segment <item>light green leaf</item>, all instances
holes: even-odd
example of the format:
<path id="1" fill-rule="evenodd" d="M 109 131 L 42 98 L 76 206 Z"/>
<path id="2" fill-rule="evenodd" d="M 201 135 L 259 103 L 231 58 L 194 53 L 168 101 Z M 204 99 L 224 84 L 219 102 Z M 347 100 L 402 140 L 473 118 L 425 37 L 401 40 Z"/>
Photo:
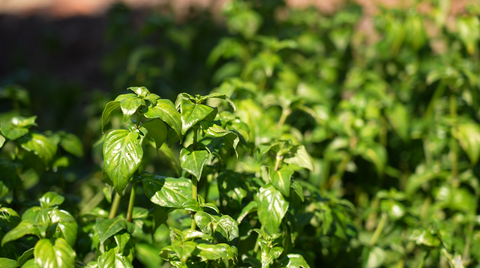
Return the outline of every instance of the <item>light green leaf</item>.
<path id="1" fill-rule="evenodd" d="M 285 200 L 282 194 L 271 184 L 267 184 L 259 189 L 257 202 L 258 206 L 258 211 L 259 219 L 262 224 L 264 228 L 269 234 L 273 234 L 277 233 L 282 220 L 286 213 L 289 205 L 289 202 Z"/>
<path id="2" fill-rule="evenodd" d="M 5 268 L 14 268 L 19 267 L 19 264 L 14 260 L 6 258 L 0 258 L 0 267 Z"/>
<path id="3" fill-rule="evenodd" d="M 301 254 L 288 254 L 282 261 L 282 267 L 291 268 L 310 268 L 310 267 Z"/>
<path id="4" fill-rule="evenodd" d="M 310 170 L 313 170 L 313 166 L 312 161 L 310 156 L 303 145 L 297 145 L 290 149 L 286 156 L 285 154 L 284 162 L 287 163 L 296 165 L 300 167 L 306 168 Z"/>
<path id="5" fill-rule="evenodd" d="M 457 137 L 463 150 L 466 152 L 472 164 L 476 164 L 479 158 L 480 154 L 480 127 L 478 124 L 471 122 L 460 124 L 458 126 L 458 133 Z"/>
<path id="6" fill-rule="evenodd" d="M 15 228 L 10 231 L 3 237 L 2 242 L 2 247 L 7 243 L 18 239 L 26 235 L 34 235 L 40 237 L 40 230 L 36 227 L 34 222 L 27 220 L 22 220 Z"/>
<path id="7" fill-rule="evenodd" d="M 150 201 L 162 207 L 181 208 L 186 201 L 192 197 L 192 184 L 191 180 L 184 178 L 165 178 L 157 176 L 151 174 L 142 175 L 142 180 L 145 191 L 146 196 L 150 199 Z"/>
<path id="8" fill-rule="evenodd" d="M 156 147 L 157 151 L 160 148 L 167 138 L 168 134 L 168 130 L 166 124 L 161 120 L 157 119 L 153 119 L 146 122 L 141 125 L 144 127 L 148 130 L 148 135 L 152 137 L 155 142 Z"/>
<path id="9" fill-rule="evenodd" d="M 303 203 L 304 201 L 304 195 L 303 188 L 297 181 L 293 181 L 291 184 L 291 189 L 293 189 L 297 194 L 300 198 Z"/>
<path id="10" fill-rule="evenodd" d="M 60 145 L 64 150 L 73 155 L 81 158 L 84 154 L 83 151 L 83 145 L 79 138 L 73 134 L 67 133 L 62 138 L 60 142 Z"/>
<path id="11" fill-rule="evenodd" d="M 128 260 L 126 257 L 121 255 L 120 253 L 115 253 L 117 252 L 116 248 L 112 248 L 103 254 L 98 258 L 98 266 L 101 267 L 129 268 L 133 268 L 133 266 Z"/>
<path id="12" fill-rule="evenodd" d="M 289 197 L 290 193 L 291 177 L 293 175 L 294 171 L 291 167 L 286 166 L 276 171 L 272 169 L 269 174 L 270 174 L 270 180 L 273 186 L 282 193 L 285 197 Z"/>
<path id="13" fill-rule="evenodd" d="M 54 192 L 47 192 L 39 199 L 41 206 L 42 207 L 46 208 L 58 206 L 62 204 L 64 202 L 65 198 L 62 196 Z"/>
<path id="14" fill-rule="evenodd" d="M 104 162 L 104 170 L 112 182 L 118 194 L 122 195 L 123 191 L 134 173 L 137 169 L 143 157 L 143 150 L 140 144 L 139 135 L 138 133 L 120 129 L 118 130 L 114 130 L 108 133 L 105 138 L 103 150 Z"/>
<path id="15" fill-rule="evenodd" d="M 213 237 L 202 232 L 195 230 L 188 229 L 184 231 L 183 232 L 183 236 L 185 241 L 188 240 L 192 240 L 198 238 L 209 241 L 213 241 Z"/>
<path id="16" fill-rule="evenodd" d="M 194 212 L 203 211 L 201 207 L 200 206 L 198 201 L 192 198 L 191 198 L 188 200 L 182 205 L 183 209 L 188 210 L 186 211 Z"/>
<path id="17" fill-rule="evenodd" d="M 93 228 L 95 232 L 99 235 L 99 241 L 100 243 L 104 243 L 107 239 L 114 235 L 123 230 L 125 230 L 129 233 L 133 233 L 134 229 L 134 225 L 133 224 L 128 222 L 124 219 L 119 218 L 116 218 L 112 219 L 106 219 L 98 220 L 94 226 Z"/>
<path id="18" fill-rule="evenodd" d="M 235 252 L 229 245 L 225 244 L 198 244 L 197 249 L 201 251 L 197 254 L 201 259 L 201 261 L 216 260 L 221 259 L 226 267 L 230 267 L 229 264 L 229 260 L 233 260 L 235 257 Z"/>
<path id="19" fill-rule="evenodd" d="M 51 240 L 47 239 L 41 239 L 35 244 L 34 251 L 35 261 L 40 267 L 45 268 L 74 268 L 76 253 L 68 244 L 64 239 L 60 238 L 54 240 L 53 245 Z"/>
<path id="20" fill-rule="evenodd" d="M 2 148 L 6 140 L 4 136 L 0 135 L 0 148 Z"/>
<path id="21" fill-rule="evenodd" d="M 243 208 L 239 215 L 237 219 L 237 222 L 240 224 L 243 219 L 249 214 L 257 210 L 257 202 L 255 201 L 251 201 L 244 207 Z"/>
<path id="22" fill-rule="evenodd" d="M 150 94 L 150 92 L 146 87 L 142 86 L 143 87 L 128 87 L 127 89 L 132 91 L 138 96 L 144 98 L 148 95 Z"/>
<path id="23" fill-rule="evenodd" d="M 48 212 L 52 224 L 56 224 L 55 229 L 53 235 L 56 238 L 62 238 L 66 240 L 70 246 L 74 246 L 76 241 L 78 225 L 75 219 L 71 214 L 66 211 L 57 209 L 53 209 Z"/>
<path id="24" fill-rule="evenodd" d="M 124 121 L 126 122 L 137 110 L 141 105 L 145 105 L 145 101 L 133 94 L 124 94 L 117 97 L 116 101 L 120 101 L 120 106 L 124 116 Z M 118 97 L 122 96 L 121 98 Z"/>
<path id="25" fill-rule="evenodd" d="M 50 163 L 57 151 L 57 146 L 55 142 L 43 135 L 36 133 L 30 133 L 20 139 L 20 141 L 22 148 L 39 156 L 39 157 L 47 166 L 49 162 Z"/>
<path id="26" fill-rule="evenodd" d="M 179 137 L 182 137 L 182 122 L 180 113 L 176 109 L 174 104 L 170 100 L 160 99 L 155 106 L 149 106 L 147 111 L 144 115 L 148 118 L 159 118 L 167 124 L 176 132 Z"/>
<path id="27" fill-rule="evenodd" d="M 271 266 L 269 265 L 272 264 L 274 260 L 279 258 L 283 252 L 285 250 L 281 247 L 276 247 L 272 248 L 268 247 L 263 247 L 262 250 L 261 258 L 262 258 L 261 262 L 262 264 L 262 268 L 266 268 Z"/>
<path id="28" fill-rule="evenodd" d="M 19 267 L 23 265 L 29 260 L 33 257 L 34 249 L 35 248 L 30 248 L 32 249 L 27 250 L 17 259 Z"/>
<path id="29" fill-rule="evenodd" d="M 39 266 L 35 261 L 35 259 L 31 259 L 27 261 L 22 267 L 23 268 L 43 268 Z"/>
<path id="30" fill-rule="evenodd" d="M 181 99 L 181 106 L 182 136 L 192 127 L 197 123 L 203 120 L 207 117 L 211 117 L 214 118 L 218 109 L 210 107 L 206 105 L 193 103 L 193 102 L 187 99 Z"/>
<path id="31" fill-rule="evenodd" d="M 176 252 L 180 259 L 182 263 L 186 263 L 188 258 L 189 258 L 195 249 L 197 245 L 197 243 L 190 241 L 183 242 L 178 240 L 174 240 L 171 245 L 172 249 Z"/>
<path id="32" fill-rule="evenodd" d="M 108 121 L 112 112 L 121 105 L 119 101 L 111 101 L 107 103 L 102 113 L 102 125 L 101 130 L 102 128 L 102 133 L 104 133 L 104 127 Z"/>
<path id="33" fill-rule="evenodd" d="M 204 150 L 193 151 L 192 146 L 187 147 L 189 148 L 183 148 L 180 153 L 180 157 L 181 167 L 188 172 L 197 178 L 198 181 L 200 181 L 203 169 L 206 164 L 210 159 L 211 155 L 208 151 Z"/>

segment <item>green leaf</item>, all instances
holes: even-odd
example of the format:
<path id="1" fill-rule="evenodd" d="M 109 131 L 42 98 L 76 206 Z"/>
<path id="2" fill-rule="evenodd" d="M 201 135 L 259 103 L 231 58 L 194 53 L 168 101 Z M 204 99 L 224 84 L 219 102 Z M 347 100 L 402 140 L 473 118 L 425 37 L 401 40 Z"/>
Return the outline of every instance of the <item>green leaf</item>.
<path id="1" fill-rule="evenodd" d="M 118 251 L 114 248 L 109 250 L 103 254 L 98 258 L 98 266 L 101 267 L 106 267 L 125 268 L 133 268 L 133 265 L 129 262 L 127 258 L 119 253 L 116 252 Z"/>
<path id="2" fill-rule="evenodd" d="M 126 122 L 137 110 L 141 105 L 145 105 L 145 101 L 133 94 L 124 94 L 117 97 L 116 101 L 120 101 L 120 106 L 124 116 L 124 121 Z"/>
<path id="3" fill-rule="evenodd" d="M 195 230 L 188 229 L 184 231 L 183 232 L 183 236 L 185 241 L 199 238 L 204 240 L 211 241 L 213 240 L 213 237 L 202 232 Z"/>
<path id="4" fill-rule="evenodd" d="M 102 113 L 102 126 L 101 128 L 103 134 L 104 132 L 104 127 L 108 121 L 112 112 L 117 108 L 120 107 L 120 102 L 118 101 L 111 101 L 107 103 Z"/>
<path id="5" fill-rule="evenodd" d="M 291 184 L 291 189 L 293 189 L 297 194 L 300 198 L 303 203 L 304 201 L 304 195 L 303 188 L 297 181 L 293 181 Z"/>
<path id="6" fill-rule="evenodd" d="M 32 249 L 27 250 L 17 259 L 19 267 L 23 265 L 29 260 L 33 257 L 34 249 L 35 248 L 30 248 Z"/>
<path id="7" fill-rule="evenodd" d="M 2 148 L 6 140 L 4 136 L 0 135 L 0 148 Z"/>
<path id="8" fill-rule="evenodd" d="M 41 206 L 42 207 L 46 208 L 59 206 L 60 205 L 64 202 L 65 198 L 62 196 L 54 192 L 47 192 L 39 199 Z"/>
<path id="9" fill-rule="evenodd" d="M 60 142 L 60 145 L 64 150 L 73 155 L 81 158 L 84 154 L 83 149 L 83 145 L 79 138 L 73 134 L 67 133 L 62 138 Z"/>
<path id="10" fill-rule="evenodd" d="M 257 202 L 255 201 L 250 201 L 244 208 L 243 206 L 242 212 L 241 210 L 239 217 L 238 215 L 237 222 L 239 223 L 249 214 L 257 210 Z"/>
<path id="11" fill-rule="evenodd" d="M 226 145 L 234 149 L 235 153 L 238 158 L 238 152 L 237 154 L 236 148 L 240 140 L 238 135 L 231 131 L 225 129 L 215 124 L 207 123 L 203 124 L 201 122 L 204 132 L 205 136 L 208 137 L 223 138 Z"/>
<path id="12" fill-rule="evenodd" d="M 166 178 L 150 174 L 148 175 L 142 175 L 142 180 L 145 191 L 146 196 L 150 199 L 150 201 L 162 207 L 181 208 L 184 203 L 192 197 L 192 184 L 191 180 L 184 178 Z"/>
<path id="13" fill-rule="evenodd" d="M 18 170 L 20 170 L 21 166 L 19 163 L 7 160 L 3 158 L 0 158 L 0 168 L 1 172 L 0 181 L 2 182 L 3 186 L 2 194 L 4 195 L 15 188 L 16 186 L 20 185 L 21 181 L 21 180 L 18 174 Z"/>
<path id="14" fill-rule="evenodd" d="M 128 87 L 127 89 L 132 91 L 138 96 L 144 98 L 148 95 L 150 94 L 150 92 L 146 87 L 142 86 L 143 87 Z"/>
<path id="15" fill-rule="evenodd" d="M 192 146 L 187 147 L 189 148 L 183 148 L 180 153 L 180 157 L 181 167 L 188 172 L 194 176 L 200 181 L 203 169 L 206 164 L 210 159 L 211 155 L 208 151 L 205 150 L 193 151 Z"/>
<path id="16" fill-rule="evenodd" d="M 33 221 L 26 220 L 22 220 L 15 228 L 10 231 L 3 237 L 2 242 L 2 247 L 7 243 L 18 239 L 26 235 L 34 235 L 40 237 L 40 231 Z"/>
<path id="17" fill-rule="evenodd" d="M 53 236 L 56 238 L 62 238 L 66 240 L 70 246 L 74 246 L 76 241 L 78 225 L 75 219 L 71 214 L 66 211 L 57 209 L 53 209 L 48 213 L 51 219 L 51 222 L 55 228 L 53 231 Z"/>
<path id="18" fill-rule="evenodd" d="M 202 211 L 202 208 L 200 206 L 198 201 L 192 198 L 186 201 L 186 202 L 182 204 L 183 209 L 184 209 L 191 212 L 195 212 Z"/>
<path id="19" fill-rule="evenodd" d="M 469 122 L 467 123 L 459 124 L 458 127 L 457 137 L 463 149 L 467 154 L 472 164 L 477 164 L 480 154 L 480 127 L 477 123 Z"/>
<path id="20" fill-rule="evenodd" d="M 75 252 L 68 244 L 64 239 L 60 238 L 54 240 L 53 245 L 51 240 L 47 239 L 41 239 L 35 244 L 34 251 L 35 261 L 40 267 L 45 268 L 73 268 L 74 266 L 76 254 Z"/>
<path id="21" fill-rule="evenodd" d="M 236 107 L 234 103 L 227 95 L 219 93 L 211 93 L 211 94 L 204 96 L 201 99 L 202 103 L 204 100 L 211 99 L 219 99 L 227 101 L 229 105 L 233 108 L 234 112 L 236 109 Z"/>
<path id="22" fill-rule="evenodd" d="M 264 228 L 269 234 L 273 234 L 277 233 L 277 232 L 282 220 L 286 213 L 289 205 L 288 201 L 286 201 L 281 193 L 271 184 L 267 184 L 259 189 L 257 202 L 258 206 L 258 211 L 259 219 L 262 224 Z"/>
<path id="23" fill-rule="evenodd" d="M 386 114 L 390 123 L 393 127 L 402 140 L 407 141 L 409 138 L 409 114 L 407 108 L 403 105 L 399 103 L 394 103 L 396 104 L 392 107 L 386 110 Z"/>
<path id="24" fill-rule="evenodd" d="M 23 268 L 42 268 L 42 267 L 38 265 L 35 261 L 35 259 L 31 259 L 27 261 L 22 267 Z"/>
<path id="25" fill-rule="evenodd" d="M 201 251 L 197 254 L 201 259 L 201 261 L 216 260 L 217 260 L 221 259 L 226 267 L 230 267 L 229 264 L 229 260 L 233 260 L 235 257 L 235 252 L 229 245 L 225 244 L 198 244 L 197 249 Z"/>
<path id="26" fill-rule="evenodd" d="M 0 267 L 5 268 L 14 268 L 19 267 L 19 264 L 14 260 L 6 258 L 0 258 Z"/>
<path id="27" fill-rule="evenodd" d="M 294 171 L 292 168 L 287 166 L 288 167 L 283 167 L 280 169 L 276 171 L 274 170 L 270 170 L 270 180 L 273 186 L 282 193 L 285 197 L 289 197 L 290 193 L 291 177 L 293 175 Z"/>
<path id="28" fill-rule="evenodd" d="M 115 218 L 113 219 L 106 219 L 98 220 L 96 223 L 93 227 L 94 231 L 99 235 L 99 242 L 103 244 L 107 239 L 114 235 L 123 230 L 125 230 L 129 233 L 133 233 L 134 229 L 134 225 L 133 224 L 128 222 L 124 219 L 119 218 Z"/>
<path id="29" fill-rule="evenodd" d="M 157 151 L 160 148 L 167 138 L 168 134 L 168 130 L 166 124 L 161 120 L 157 119 L 153 119 L 146 122 L 141 125 L 144 127 L 148 130 L 148 135 L 152 137 L 155 142 L 156 147 Z"/>
<path id="30" fill-rule="evenodd" d="M 181 106 L 182 136 L 192 127 L 197 123 L 203 120 L 207 117 L 211 117 L 214 118 L 217 112 L 217 109 L 201 104 L 192 103 L 192 101 L 185 99 L 181 99 Z"/>
<path id="31" fill-rule="evenodd" d="M 108 133 L 105 138 L 103 150 L 104 162 L 104 167 L 105 171 L 112 182 L 118 194 L 122 195 L 123 191 L 126 187 L 130 179 L 139 166 L 143 156 L 143 150 L 140 144 L 139 135 L 138 133 L 120 129 L 118 130 L 114 130 Z"/>
<path id="32" fill-rule="evenodd" d="M 301 254 L 288 254 L 282 261 L 281 263 L 282 267 L 291 268 L 310 268 L 310 267 Z"/>
<path id="33" fill-rule="evenodd" d="M 144 115 L 148 118 L 159 118 L 167 124 L 176 132 L 179 137 L 182 137 L 182 122 L 180 113 L 176 109 L 174 104 L 170 100 L 160 99 L 155 106 L 149 106 L 147 111 Z"/>
<path id="34" fill-rule="evenodd" d="M 176 253 L 179 257 L 182 263 L 186 263 L 188 258 L 189 258 L 195 249 L 197 245 L 197 243 L 190 241 L 183 242 L 178 240 L 176 240 L 172 242 L 171 246 L 172 248 Z"/>
<path id="35" fill-rule="evenodd" d="M 262 268 L 265 268 L 270 267 L 270 263 L 271 265 L 274 261 L 274 260 L 279 258 L 283 252 L 285 250 L 281 247 L 275 247 L 270 249 L 270 247 L 265 247 L 263 248 L 262 249 L 262 258 L 261 262 L 262 264 Z"/>
<path id="36" fill-rule="evenodd" d="M 47 166 L 49 162 L 50 163 L 57 151 L 57 146 L 55 142 L 43 135 L 36 133 L 30 133 L 20 139 L 20 141 L 22 148 L 39 156 L 39 157 Z"/>
<path id="37" fill-rule="evenodd" d="M 387 163 L 387 152 L 385 148 L 380 144 L 376 143 L 372 143 L 367 146 L 363 152 L 361 152 L 361 156 L 366 160 L 372 162 L 375 166 L 378 173 L 379 174 L 383 174 L 385 167 Z"/>
<path id="38" fill-rule="evenodd" d="M 10 122 L 4 123 L 1 124 L 1 128 L 0 128 L 3 135 L 7 138 L 11 140 L 15 140 L 25 135 L 29 132 L 29 128 L 32 126 L 38 126 L 35 122 L 37 116 L 33 116 L 27 118 L 19 116 L 17 117 L 13 117 Z"/>
<path id="39" fill-rule="evenodd" d="M 313 166 L 310 155 L 308 153 L 303 145 L 297 145 L 290 149 L 287 155 L 285 155 L 284 161 L 285 163 L 297 165 L 297 166 L 309 169 L 309 170 L 313 170 Z"/>

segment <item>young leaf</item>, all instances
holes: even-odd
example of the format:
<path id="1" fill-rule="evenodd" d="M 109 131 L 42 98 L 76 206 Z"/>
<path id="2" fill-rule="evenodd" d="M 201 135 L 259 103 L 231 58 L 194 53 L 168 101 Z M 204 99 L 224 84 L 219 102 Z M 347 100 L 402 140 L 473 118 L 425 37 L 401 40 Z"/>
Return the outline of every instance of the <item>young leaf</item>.
<path id="1" fill-rule="evenodd" d="M 138 97 L 134 94 L 125 94 L 118 97 L 123 96 L 125 97 L 121 98 L 120 105 L 122 111 L 124 116 L 124 121 L 126 122 L 137 110 L 141 105 L 145 105 L 145 101 Z M 116 101 L 119 101 L 119 98 L 117 97 Z"/>
<path id="2" fill-rule="evenodd" d="M 25 150 L 32 152 L 37 155 L 47 166 L 49 162 L 50 163 L 56 153 L 57 149 L 57 145 L 50 139 L 43 135 L 36 133 L 30 133 L 20 139 L 21 145 Z"/>
<path id="3" fill-rule="evenodd" d="M 259 219 L 263 226 L 266 231 L 270 234 L 276 234 L 283 218 L 287 211 L 289 204 L 284 198 L 282 194 L 271 184 L 268 184 L 262 187 L 261 187 L 258 193 L 258 211 Z"/>
<path id="4" fill-rule="evenodd" d="M 132 91 L 138 96 L 142 98 L 145 98 L 148 94 L 149 96 L 150 92 L 147 88 L 142 86 L 143 87 L 128 87 L 127 89 Z"/>
<path id="5" fill-rule="evenodd" d="M 194 176 L 200 181 L 203 169 L 206 164 L 209 160 L 211 156 L 209 152 L 205 150 L 193 151 L 192 146 L 187 147 L 189 148 L 183 148 L 180 153 L 180 157 L 181 167 Z"/>
<path id="6" fill-rule="evenodd" d="M 65 268 L 73 268 L 74 266 L 76 254 L 75 252 L 68 244 L 64 239 L 60 238 L 54 240 L 53 245 L 51 240 L 47 239 L 41 239 L 35 244 L 34 251 L 35 261 L 40 267 L 45 268 L 56 268 L 60 267 Z"/>
<path id="7" fill-rule="evenodd" d="M 291 177 L 293 175 L 294 171 L 291 167 L 286 166 L 276 171 L 274 170 L 270 170 L 270 180 L 273 186 L 282 193 L 285 197 L 289 197 L 290 193 Z"/>
<path id="8" fill-rule="evenodd" d="M 283 252 L 285 250 L 281 247 L 276 247 L 272 248 L 268 247 L 264 247 L 263 249 L 262 247 L 262 253 L 261 258 L 262 256 L 261 264 L 262 262 L 262 268 L 270 267 L 270 263 L 271 265 L 274 261 L 274 260 L 279 258 Z"/>
<path id="9" fill-rule="evenodd" d="M 104 132 L 104 127 L 108 121 L 112 112 L 117 108 L 120 107 L 120 102 L 118 101 L 111 101 L 107 103 L 102 113 L 102 126 L 101 128 L 103 134 Z"/>
<path id="10" fill-rule="evenodd" d="M 146 196 L 150 199 L 150 201 L 162 207 L 181 208 L 184 203 L 191 198 L 192 194 L 192 184 L 191 180 L 184 178 L 164 178 L 159 176 L 149 175 L 145 175 L 147 176 L 142 176 L 142 180 L 145 191 Z"/>
<path id="11" fill-rule="evenodd" d="M 167 138 L 168 132 L 166 125 L 162 120 L 157 119 L 153 119 L 146 122 L 141 125 L 144 127 L 148 130 L 148 135 L 152 137 L 155 142 L 156 147 L 157 151 L 160 148 Z"/>
<path id="12" fill-rule="evenodd" d="M 479 158 L 480 154 L 480 128 L 478 124 L 470 122 L 466 123 L 460 124 L 458 126 L 458 133 L 457 137 L 463 149 L 467 154 L 472 164 L 476 164 Z"/>
<path id="13" fill-rule="evenodd" d="M 176 109 L 174 104 L 170 100 L 160 99 L 155 106 L 149 106 L 147 111 L 144 115 L 148 118 L 159 118 L 171 127 L 176 132 L 179 137 L 182 137 L 182 122 L 180 113 Z"/>
<path id="14" fill-rule="evenodd" d="M 211 117 L 214 118 L 217 112 L 217 109 L 201 104 L 192 103 L 192 101 L 186 99 L 182 99 L 181 104 L 182 136 L 193 126 L 197 123 L 203 120 L 207 117 Z"/>
<path id="15" fill-rule="evenodd" d="M 113 130 L 106 135 L 103 149 L 104 163 L 104 168 L 106 173 L 111 180 L 118 194 L 122 195 L 123 191 L 134 173 L 137 169 L 143 156 L 143 150 L 140 144 L 139 135 L 138 133 L 120 129 L 118 130 Z"/>
<path id="16" fill-rule="evenodd" d="M 60 205 L 64 202 L 65 198 L 62 196 L 54 192 L 47 192 L 39 199 L 41 206 L 41 207 L 46 208 L 58 206 Z"/>

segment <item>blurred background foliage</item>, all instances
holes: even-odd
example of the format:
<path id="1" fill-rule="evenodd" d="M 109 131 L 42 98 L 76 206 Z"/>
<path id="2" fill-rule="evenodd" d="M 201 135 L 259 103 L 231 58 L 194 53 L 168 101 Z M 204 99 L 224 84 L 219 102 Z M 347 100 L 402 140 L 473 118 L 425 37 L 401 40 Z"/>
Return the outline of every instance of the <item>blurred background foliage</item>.
<path id="1" fill-rule="evenodd" d="M 312 267 L 478 267 L 480 258 L 480 217 L 478 212 L 480 137 L 480 82 L 478 77 L 480 65 L 480 8 L 471 4 L 452 16 L 449 0 L 418 1 L 407 9 L 379 8 L 373 15 L 365 16 L 362 6 L 349 2 L 333 13 L 323 13 L 314 8 L 294 9 L 277 0 L 228 1 L 223 8 L 221 21 L 205 11 L 193 11 L 179 23 L 164 7 L 138 13 L 121 4 L 113 5 L 104 19 L 95 19 L 76 36 L 63 36 L 59 28 L 49 27 L 34 35 L 36 52 L 26 52 L 29 39 L 27 32 L 21 42 L 2 46 L 10 48 L 1 63 L 0 92 L 0 121 L 6 122 L 14 116 L 37 116 L 38 131 L 61 130 L 76 134 L 85 148 L 85 157 L 72 159 L 62 171 L 62 190 L 74 200 L 83 200 L 78 208 L 95 207 L 88 200 L 108 201 L 94 198 L 102 190 L 101 113 L 105 104 L 130 86 L 144 86 L 163 98 L 174 99 L 178 93 L 205 94 L 213 90 L 231 96 L 239 109 L 235 115 L 255 128 L 248 130 L 250 138 L 257 146 L 276 139 L 289 140 L 305 146 L 313 161 L 313 172 L 298 171 L 298 179 L 309 183 L 302 186 L 311 193 L 302 224 L 304 236 L 299 236 L 294 252 L 302 254 Z M 25 189 L 37 195 L 54 187 L 58 173 L 51 170 L 39 174 L 24 172 Z M 69 68 L 71 74 L 77 60 L 92 70 L 87 81 L 77 81 L 74 75 L 62 75 L 62 67 Z M 176 176 L 167 157 L 145 168 L 150 171 L 163 170 L 165 175 Z M 260 173 L 262 169 L 246 161 L 228 165 L 231 169 Z M 88 54 L 74 54 L 76 45 L 83 48 L 78 50 L 96 55 L 88 62 L 81 58 Z M 331 229 L 322 229 L 322 222 L 339 224 Z M 112 126 L 119 128 L 121 117 L 112 117 Z M 46 60 L 50 56 L 63 61 L 53 65 Z M 151 245 L 143 244 L 137 250 L 147 249 Z M 148 267 L 150 261 L 137 257 Z M 97 37 L 89 39 L 89 30 Z M 158 153 L 153 150 L 148 153 L 153 157 Z M 38 184 L 40 175 L 47 178 Z"/>

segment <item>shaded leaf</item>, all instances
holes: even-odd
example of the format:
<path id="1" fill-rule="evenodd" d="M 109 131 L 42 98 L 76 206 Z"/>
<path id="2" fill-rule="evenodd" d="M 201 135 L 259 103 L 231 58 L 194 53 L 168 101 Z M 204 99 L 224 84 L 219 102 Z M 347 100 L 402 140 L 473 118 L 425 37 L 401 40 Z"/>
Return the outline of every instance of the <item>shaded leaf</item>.
<path id="1" fill-rule="evenodd" d="M 22 137 L 20 141 L 22 148 L 39 156 L 39 157 L 47 166 L 49 162 L 50 163 L 57 151 L 57 146 L 55 142 L 43 135 L 36 133 L 30 133 L 23 137 Z"/>
<path id="2" fill-rule="evenodd" d="M 1 246 L 3 247 L 5 243 L 16 240 L 26 235 L 34 235 L 38 237 L 40 237 L 40 231 L 37 226 L 35 226 L 34 222 L 27 220 L 22 220 L 15 228 L 10 231 L 3 237 Z"/>
<path id="3" fill-rule="evenodd" d="M 146 122 L 141 125 L 146 128 L 148 131 L 148 135 L 152 137 L 155 142 L 156 147 L 157 151 L 160 148 L 167 138 L 168 134 L 168 130 L 165 123 L 162 121 L 158 119 L 154 119 Z"/>
<path id="4" fill-rule="evenodd" d="M 181 167 L 194 176 L 200 181 L 203 169 L 206 164 L 210 159 L 211 155 L 208 151 L 202 150 L 194 151 L 190 145 L 188 148 L 183 148 L 180 153 L 180 159 Z"/>
<path id="5" fill-rule="evenodd" d="M 191 180 L 184 178 L 166 178 L 150 174 L 142 175 L 142 180 L 145 191 L 146 196 L 150 199 L 150 201 L 162 207 L 181 208 L 184 203 L 192 197 L 192 184 Z"/>
<path id="6" fill-rule="evenodd" d="M 73 155 L 81 158 L 84 155 L 83 150 L 83 145 L 79 138 L 72 134 L 68 133 L 64 135 L 60 141 L 60 145 L 64 150 Z"/>
<path id="7" fill-rule="evenodd" d="M 182 122 L 180 113 L 176 109 L 174 104 L 169 100 L 162 99 L 158 100 L 156 106 L 149 106 L 147 111 L 144 115 L 148 118 L 159 118 L 167 124 L 176 132 L 179 137 L 182 137 Z"/>
<path id="8" fill-rule="evenodd" d="M 104 243 L 108 238 L 114 235 L 123 230 L 125 230 L 129 233 L 133 233 L 134 229 L 134 225 L 133 224 L 128 222 L 124 219 L 119 218 L 116 218 L 112 219 L 106 219 L 98 220 L 94 226 L 93 228 L 95 232 L 99 235 L 99 241 L 100 243 Z"/>

